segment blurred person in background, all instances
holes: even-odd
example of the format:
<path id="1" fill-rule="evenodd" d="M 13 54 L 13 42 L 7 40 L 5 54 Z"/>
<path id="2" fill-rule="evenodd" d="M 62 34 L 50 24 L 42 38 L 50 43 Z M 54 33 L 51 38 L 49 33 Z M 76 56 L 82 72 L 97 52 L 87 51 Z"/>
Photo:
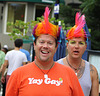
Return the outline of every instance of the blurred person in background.
<path id="1" fill-rule="evenodd" d="M 20 50 L 21 52 L 25 53 L 25 54 L 27 58 L 27 63 L 30 63 L 31 59 L 30 57 L 30 53 L 26 50 L 21 47 Z"/>
<path id="2" fill-rule="evenodd" d="M 4 46 L 1 50 L 6 54 L 8 51 L 8 47 L 9 46 L 5 45 Z"/>
<path id="3" fill-rule="evenodd" d="M 14 42 L 14 46 L 15 46 L 14 50 L 12 50 L 8 52 L 7 53 L 5 57 L 5 61 L 1 70 L 2 74 L 1 81 L 3 83 L 5 83 L 5 79 L 4 74 L 7 67 L 8 67 L 6 79 L 6 85 L 8 81 L 10 77 L 10 76 L 14 70 L 21 66 L 23 65 L 21 64 L 25 65 L 27 61 L 26 55 L 20 51 L 20 48 L 23 44 L 23 40 L 21 39 L 16 39 Z"/>
<path id="4" fill-rule="evenodd" d="M 5 96 L 6 82 L 6 79 L 5 80 L 4 84 L 3 82 L 2 85 L 3 89 L 2 87 L 3 90 L 2 91 L 2 96 Z M 8 46 L 6 45 L 5 44 L 1 50 L 6 54 L 8 51 Z M 6 77 L 7 73 L 7 69 L 6 69 L 4 77 L 7 78 Z M 1 81 L 1 80 L 0 79 L 0 81 Z"/>
<path id="5" fill-rule="evenodd" d="M 1 42 L 0 45 L 0 92 L 1 90 L 1 68 L 4 63 L 5 58 L 5 54 L 1 49 Z"/>

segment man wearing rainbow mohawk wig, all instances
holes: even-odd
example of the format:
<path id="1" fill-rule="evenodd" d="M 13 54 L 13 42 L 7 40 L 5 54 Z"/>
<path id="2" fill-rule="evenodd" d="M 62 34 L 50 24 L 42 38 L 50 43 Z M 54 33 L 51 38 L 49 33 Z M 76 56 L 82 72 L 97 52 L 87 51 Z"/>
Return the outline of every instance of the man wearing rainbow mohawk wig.
<path id="1" fill-rule="evenodd" d="M 6 96 L 84 96 L 84 94 L 77 78 L 77 77 L 72 69 L 66 66 L 65 66 L 53 61 L 53 57 L 57 49 L 57 40 L 59 36 L 60 32 L 58 29 L 58 26 L 52 24 L 48 21 L 48 17 L 50 12 L 48 7 L 46 7 L 44 15 L 44 21 L 42 21 L 35 26 L 32 33 L 35 38 L 34 45 L 34 46 L 36 57 L 35 61 L 19 68 L 13 72 L 7 85 L 6 92 Z"/>
<path id="2" fill-rule="evenodd" d="M 68 55 L 65 57 L 58 60 L 57 62 L 63 65 L 66 65 L 73 69 L 75 73 L 79 80 L 81 86 L 83 90 L 85 96 L 99 96 L 99 82 L 98 73 L 95 67 L 88 62 L 82 59 L 82 56 L 86 49 L 87 45 L 87 38 L 85 30 L 83 29 L 85 22 L 86 24 L 85 20 L 85 16 L 80 14 L 78 11 L 76 14 L 75 23 L 75 25 L 68 31 L 66 35 L 66 40 L 69 41 L 65 44 L 67 44 Z"/>

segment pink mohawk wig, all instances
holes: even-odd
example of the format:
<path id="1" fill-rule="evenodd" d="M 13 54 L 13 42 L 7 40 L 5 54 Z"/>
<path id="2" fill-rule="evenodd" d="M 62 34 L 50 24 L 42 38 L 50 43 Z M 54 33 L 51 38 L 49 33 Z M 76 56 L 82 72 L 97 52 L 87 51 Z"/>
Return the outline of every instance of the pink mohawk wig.
<path id="1" fill-rule="evenodd" d="M 67 32 L 66 37 L 67 40 L 72 39 L 74 37 L 80 37 L 86 39 L 87 37 L 86 38 L 86 33 L 84 29 L 83 28 L 86 22 L 85 20 L 85 16 L 84 15 L 80 16 L 82 15 L 78 12 L 77 11 L 75 21 L 75 25 Z"/>
<path id="2" fill-rule="evenodd" d="M 42 21 L 36 25 L 33 29 L 33 32 L 32 33 L 34 37 L 37 37 L 41 35 L 42 34 L 49 34 L 53 36 L 54 38 L 58 38 L 60 34 L 60 29 L 59 31 L 58 25 L 55 25 L 49 22 L 48 18 L 50 13 L 50 11 L 48 7 L 45 8 L 44 17 L 44 21 Z"/>

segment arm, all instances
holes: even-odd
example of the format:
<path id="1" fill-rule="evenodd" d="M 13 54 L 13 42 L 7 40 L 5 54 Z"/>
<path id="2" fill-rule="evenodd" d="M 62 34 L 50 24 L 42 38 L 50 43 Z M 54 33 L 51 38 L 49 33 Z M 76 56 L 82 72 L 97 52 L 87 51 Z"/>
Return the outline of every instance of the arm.
<path id="1" fill-rule="evenodd" d="M 24 65 L 25 65 L 28 63 L 26 62 L 21 63 Z"/>
<path id="2" fill-rule="evenodd" d="M 4 83 L 5 83 L 5 79 L 4 74 L 6 69 L 8 65 L 8 60 L 5 60 L 4 64 L 2 65 L 1 74 L 2 72 L 1 78 L 1 82 Z"/>
<path id="3" fill-rule="evenodd" d="M 2 72 L 3 64 L 2 64 L 0 68 L 0 74 Z"/>
<path id="4" fill-rule="evenodd" d="M 30 63 L 30 61 L 26 62 L 29 63 Z"/>
<path id="5" fill-rule="evenodd" d="M 92 85 L 90 96 L 99 96 L 99 78 L 98 73 L 96 69 L 93 65 L 90 65 L 90 73 L 91 77 Z"/>

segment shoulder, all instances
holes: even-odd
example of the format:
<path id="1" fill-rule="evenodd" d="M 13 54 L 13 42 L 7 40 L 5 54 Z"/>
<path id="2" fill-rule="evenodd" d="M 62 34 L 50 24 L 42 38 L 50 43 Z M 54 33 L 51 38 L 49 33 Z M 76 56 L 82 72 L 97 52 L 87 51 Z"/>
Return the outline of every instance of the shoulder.
<path id="1" fill-rule="evenodd" d="M 25 53 L 28 57 L 29 53 L 28 51 L 24 49 L 20 49 L 20 51 L 24 53 Z"/>
<path id="2" fill-rule="evenodd" d="M 24 52 L 20 51 L 19 50 L 19 54 L 24 55 L 22 56 L 26 56 Z"/>
<path id="3" fill-rule="evenodd" d="M 8 55 L 13 54 L 14 50 L 11 50 L 7 52 L 6 55 Z"/>
<path id="4" fill-rule="evenodd" d="M 11 50 L 7 52 L 7 54 L 15 51 L 13 50 Z"/>
<path id="5" fill-rule="evenodd" d="M 95 66 L 89 63 L 88 61 L 84 60 L 86 65 L 88 65 L 90 69 L 90 74 L 95 75 L 93 74 L 97 74 L 97 70 Z"/>
<path id="6" fill-rule="evenodd" d="M 0 50 L 0 54 L 5 55 L 5 53 L 4 52 Z"/>
<path id="7" fill-rule="evenodd" d="M 12 54 L 16 52 L 16 50 L 11 50 L 6 53 L 7 54 Z"/>
<path id="8" fill-rule="evenodd" d="M 95 66 L 91 64 L 90 65 L 90 73 L 92 80 L 95 79 L 99 79 L 98 72 Z"/>
<path id="9" fill-rule="evenodd" d="M 84 60 L 82 61 L 85 61 L 86 64 L 90 64 L 88 61 Z"/>
<path id="10" fill-rule="evenodd" d="M 69 66 L 63 65 L 57 62 L 55 62 L 56 66 L 58 69 L 68 73 L 69 74 L 75 74 L 75 73 Z"/>
<path id="11" fill-rule="evenodd" d="M 24 49 L 20 49 L 21 52 L 30 53 L 28 51 Z"/>
<path id="12" fill-rule="evenodd" d="M 13 74 L 20 74 L 27 73 L 27 71 L 31 70 L 32 67 L 33 69 L 33 64 L 35 63 L 32 62 L 30 63 L 29 63 L 16 69 L 17 70 L 13 71 Z"/>
<path id="13" fill-rule="evenodd" d="M 63 60 L 65 58 L 62 58 L 56 61 L 57 62 L 61 64 L 64 65 Z"/>
<path id="14" fill-rule="evenodd" d="M 97 70 L 95 66 L 91 64 L 90 65 L 90 72 L 94 73 L 98 71 Z"/>

